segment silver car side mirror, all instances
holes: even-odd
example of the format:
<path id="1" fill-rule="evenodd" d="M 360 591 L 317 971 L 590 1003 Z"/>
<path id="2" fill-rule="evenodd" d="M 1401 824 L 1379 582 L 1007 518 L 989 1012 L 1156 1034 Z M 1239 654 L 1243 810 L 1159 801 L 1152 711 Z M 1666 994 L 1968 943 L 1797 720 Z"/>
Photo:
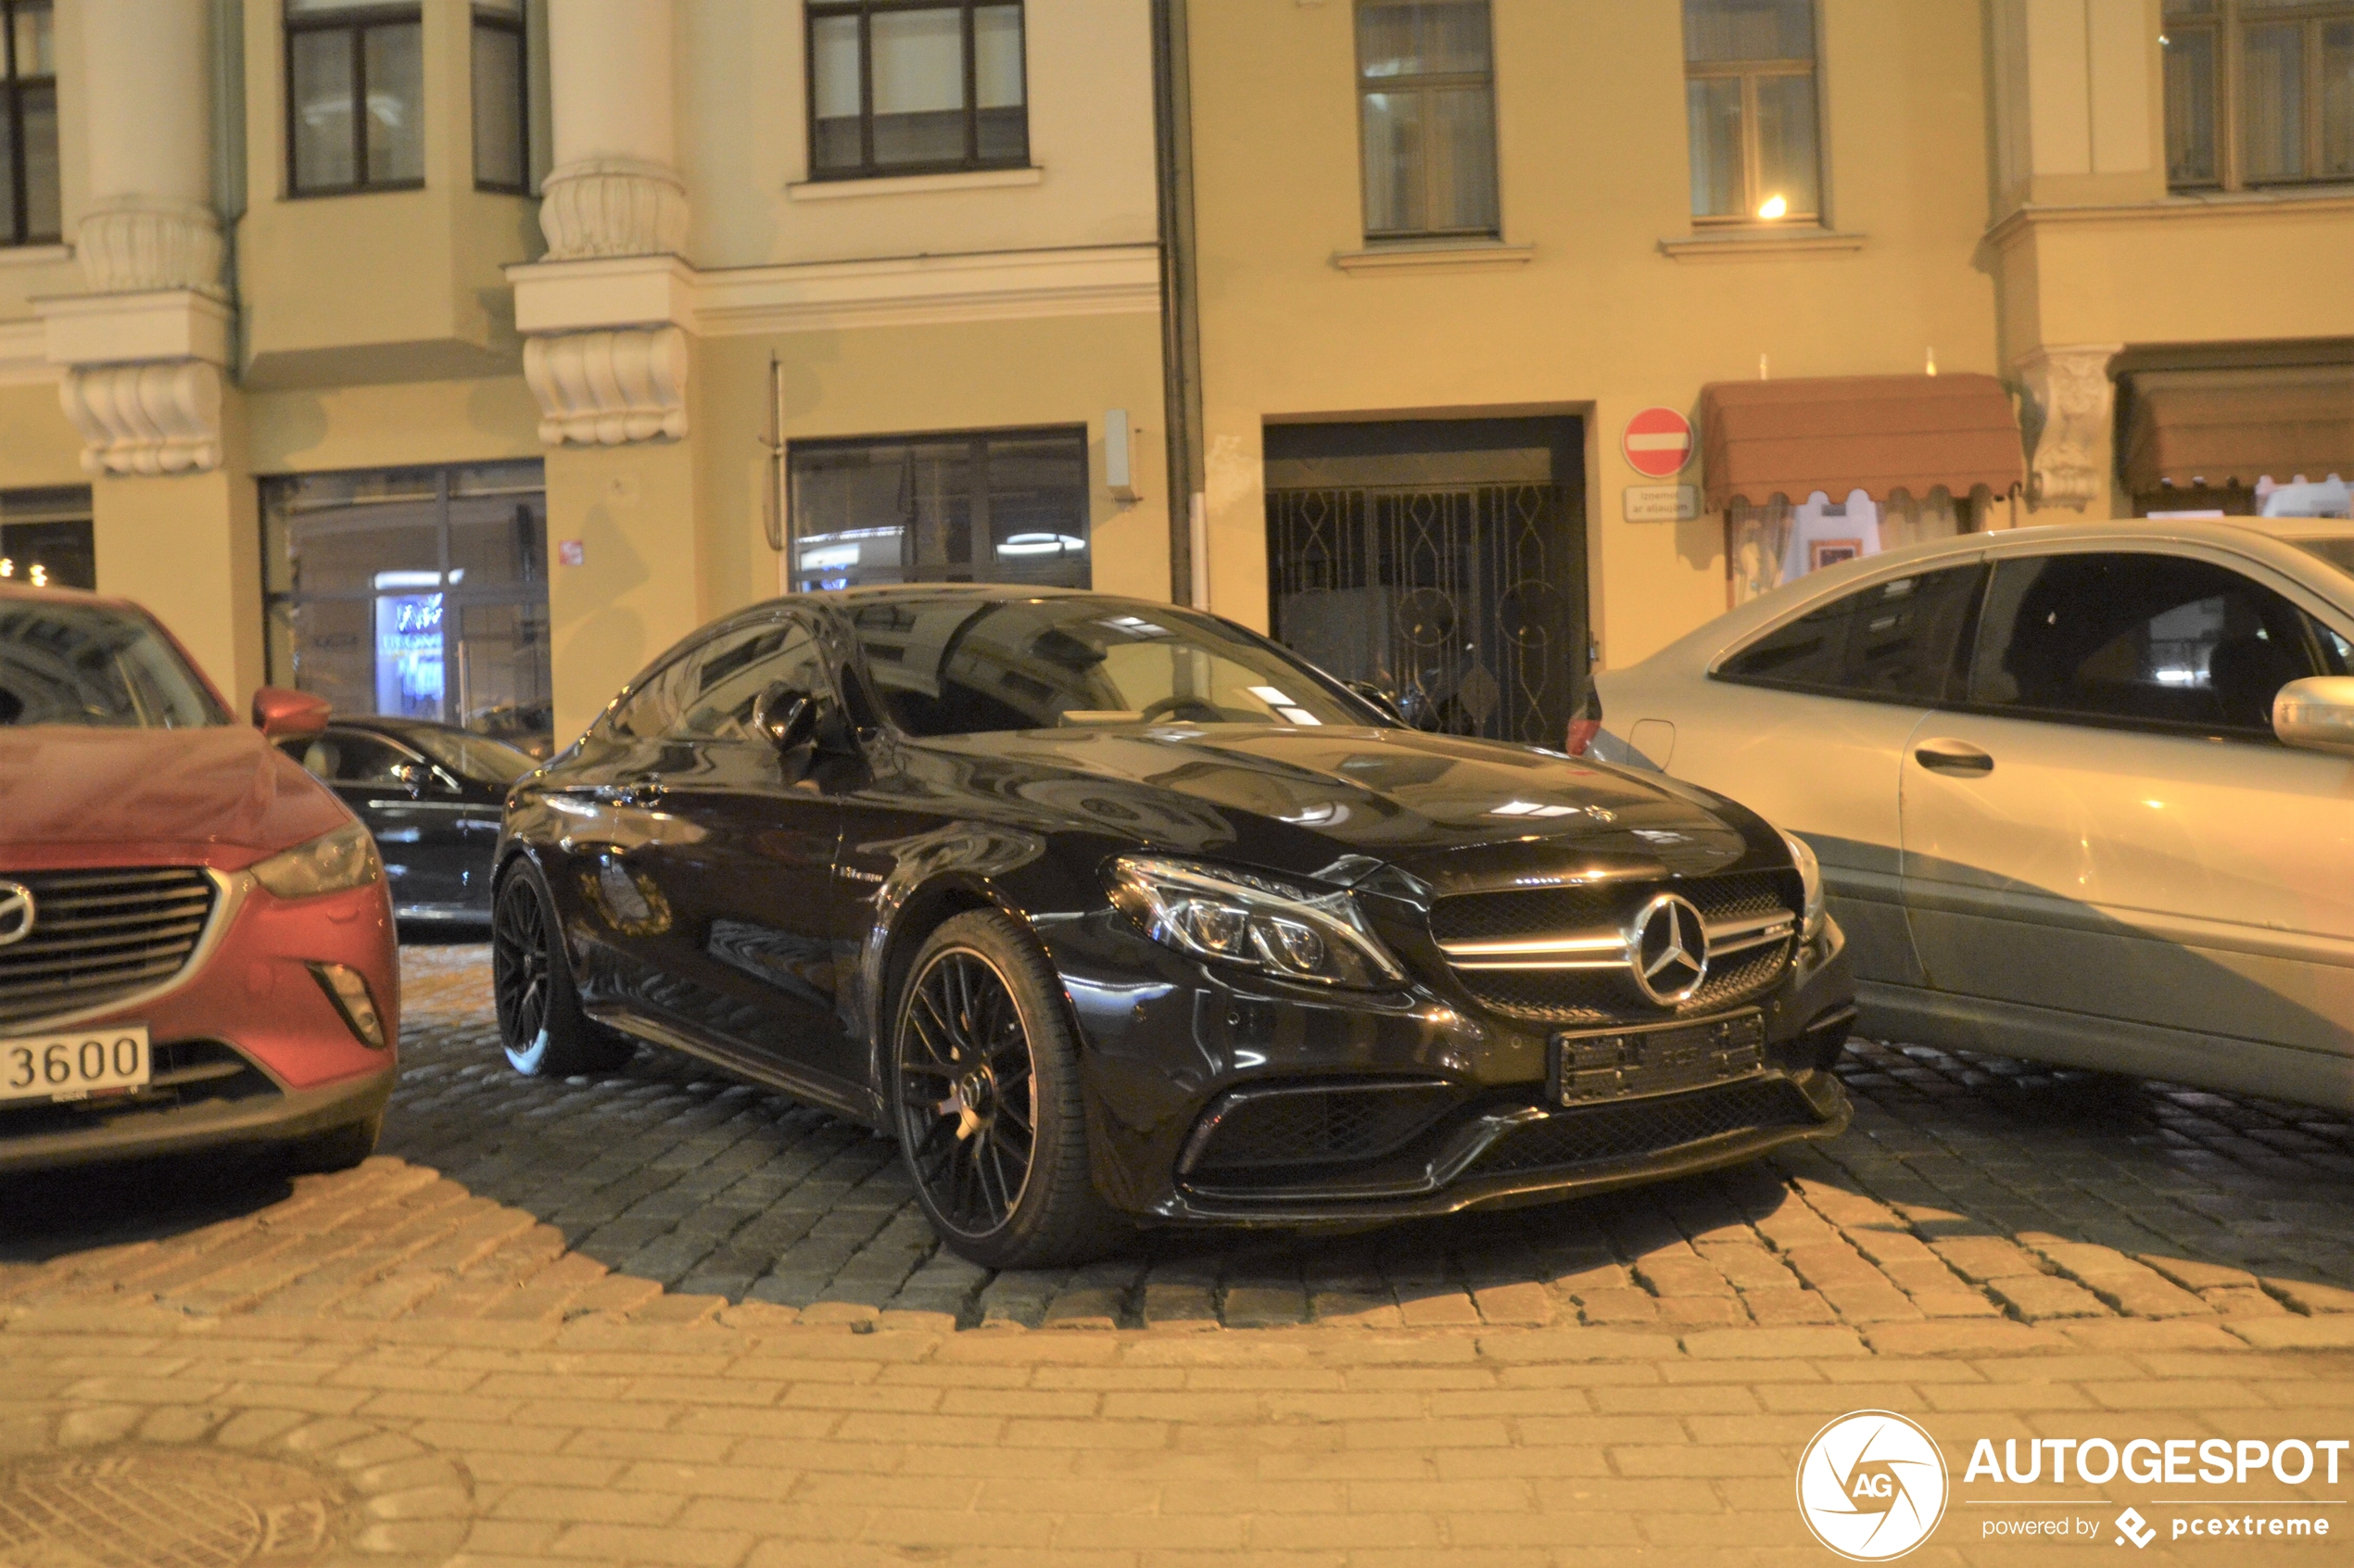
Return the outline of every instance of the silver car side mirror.
<path id="1" fill-rule="evenodd" d="M 2274 697 L 2272 713 L 2272 727 L 2277 739 L 2292 747 L 2354 756 L 2354 676 L 2301 678 L 2284 687 Z"/>

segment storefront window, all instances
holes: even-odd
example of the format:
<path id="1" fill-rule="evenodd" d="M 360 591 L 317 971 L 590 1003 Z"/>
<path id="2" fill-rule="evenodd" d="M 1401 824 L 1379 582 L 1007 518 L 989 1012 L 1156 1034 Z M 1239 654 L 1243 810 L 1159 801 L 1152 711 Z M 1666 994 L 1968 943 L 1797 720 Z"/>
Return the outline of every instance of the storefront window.
<path id="1" fill-rule="evenodd" d="M 96 588 L 91 489 L 85 486 L 0 492 L 0 580 L 88 590 Z"/>
<path id="2" fill-rule="evenodd" d="M 544 755 L 552 740 L 542 465 L 529 462 L 469 467 L 406 469 L 264 479 L 262 496 L 271 679 L 326 697 L 337 712 L 433 719 L 505 740 Z"/>
<path id="3" fill-rule="evenodd" d="M 1733 604 L 1739 604 L 1815 571 L 1855 558 L 1972 531 L 1974 508 L 1970 499 L 1955 499 L 1942 487 L 1918 499 L 1901 489 L 1880 502 L 1858 488 L 1837 501 L 1819 489 L 1796 506 L 1779 499 L 1765 506 L 1737 504 L 1728 511 L 1728 566 Z"/>
<path id="4" fill-rule="evenodd" d="M 2252 485 L 2183 486 L 2163 485 L 2136 496 L 2136 514 L 2148 517 L 2216 518 L 2237 516 L 2354 519 L 2354 482 L 2335 473 L 2310 478 L 2299 473 L 2280 480 L 2262 474 Z"/>
<path id="5" fill-rule="evenodd" d="M 882 583 L 948 581 L 1089 588 L 1089 495 L 1085 431 L 1069 428 L 792 444 L 789 454 L 793 588 L 804 591 Z"/>

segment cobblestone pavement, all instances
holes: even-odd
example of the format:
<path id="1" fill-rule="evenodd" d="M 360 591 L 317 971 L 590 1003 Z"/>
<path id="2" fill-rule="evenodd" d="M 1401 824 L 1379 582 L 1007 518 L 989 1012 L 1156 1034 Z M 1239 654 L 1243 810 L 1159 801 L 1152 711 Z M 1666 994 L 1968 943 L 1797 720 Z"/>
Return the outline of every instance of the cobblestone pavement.
<path id="1" fill-rule="evenodd" d="M 184 1313 L 273 1317 L 697 1320 L 728 1309 L 732 1321 L 907 1327 L 1247 1328 L 1311 1323 L 1381 1328 L 1570 1325 L 1682 1336 L 1748 1325 L 1832 1328 L 1885 1352 L 2092 1343 L 2201 1347 L 2354 1346 L 2354 1127 L 2310 1111 L 2169 1088 L 1866 1044 L 1847 1075 L 1859 1112 L 1848 1135 L 1741 1170 L 1577 1203 L 1330 1235 L 1155 1233 L 1115 1262 L 1069 1272 L 987 1274 L 938 1249 L 888 1144 L 865 1131 L 651 1049 L 605 1077 L 543 1084 L 510 1073 L 494 1043 L 484 948 L 448 944 L 404 951 L 406 1069 L 378 1159 L 343 1176 L 300 1180 L 153 1165 L 38 1179 L 0 1195 L 14 1235 L 0 1241 L 0 1312 L 155 1302 Z"/>
<path id="2" fill-rule="evenodd" d="M 1796 1463 L 1811 1435 L 1846 1411 L 1892 1410 L 1920 1423 L 1941 1446 L 1952 1484 L 1943 1522 L 1909 1562 L 1942 1567 L 2070 1561 L 2081 1544 L 2105 1547 L 2128 1506 L 2158 1532 L 2137 1562 L 2319 1563 L 2345 1549 L 2328 1538 L 2246 1537 L 2273 1521 L 2344 1535 L 2348 1473 L 2284 1484 L 2262 1470 L 2219 1486 L 1965 1484 L 1975 1445 L 2223 1439 L 2234 1450 L 2343 1435 L 2354 1409 L 2354 1353 L 2109 1351 L 2014 1357 L 1868 1354 L 1841 1327 L 1710 1329 L 1683 1336 L 1562 1328 L 1188 1334 L 963 1333 L 701 1323 L 366 1322 L 261 1315 L 207 1321 L 149 1307 L 0 1316 L 0 1562 L 317 1562 L 316 1545 L 350 1568 L 514 1568 L 548 1563 L 862 1568 L 938 1562 L 964 1568 L 1595 1568 L 1624 1563 L 1821 1564 L 1793 1501 Z M 2072 1538 L 2019 1542 L 1993 1532 L 2057 1519 Z M 2241 1539 L 2218 1542 L 2177 1532 L 2227 1514 Z M 2070 1508 L 1988 1505 L 2019 1492 Z"/>

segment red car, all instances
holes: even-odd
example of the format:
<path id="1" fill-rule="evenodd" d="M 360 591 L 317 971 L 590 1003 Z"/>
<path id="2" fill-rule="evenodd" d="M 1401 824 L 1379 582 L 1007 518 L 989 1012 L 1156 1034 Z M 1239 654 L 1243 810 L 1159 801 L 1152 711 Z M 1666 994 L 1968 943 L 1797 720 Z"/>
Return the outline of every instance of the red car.
<path id="1" fill-rule="evenodd" d="M 243 725 L 168 633 L 137 605 L 82 593 L 0 585 L 0 1171 L 201 1149 L 275 1144 L 301 1170 L 347 1168 L 372 1152 L 395 1076 L 399 999 L 395 929 L 383 866 L 368 832 L 329 790 L 271 743 L 325 727 L 327 704 L 302 693 L 263 688 Z"/>

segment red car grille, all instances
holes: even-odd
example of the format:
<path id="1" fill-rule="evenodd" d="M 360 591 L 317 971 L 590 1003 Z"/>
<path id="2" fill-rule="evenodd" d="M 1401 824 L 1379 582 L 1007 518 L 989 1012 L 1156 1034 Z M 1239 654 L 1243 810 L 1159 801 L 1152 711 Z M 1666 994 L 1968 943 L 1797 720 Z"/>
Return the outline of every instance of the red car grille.
<path id="1" fill-rule="evenodd" d="M 160 983 L 182 971 L 198 943 L 217 899 L 213 879 L 196 867 L 11 873 L 0 878 L 30 889 L 35 901 L 35 919 L 28 936 L 0 950 L 0 1026 L 13 1026 L 106 1004 Z"/>

